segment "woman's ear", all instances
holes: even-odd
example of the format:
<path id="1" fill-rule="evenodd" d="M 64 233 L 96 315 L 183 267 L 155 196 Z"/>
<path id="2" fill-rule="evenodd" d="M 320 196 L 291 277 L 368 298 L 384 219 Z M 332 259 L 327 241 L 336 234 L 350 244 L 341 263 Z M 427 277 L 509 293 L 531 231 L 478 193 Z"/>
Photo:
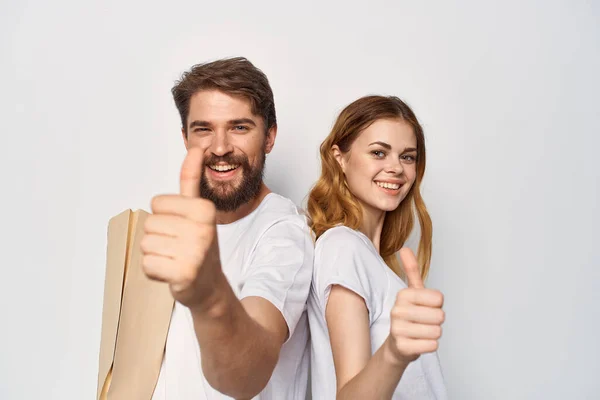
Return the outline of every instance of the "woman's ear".
<path id="1" fill-rule="evenodd" d="M 331 149 L 331 152 L 333 156 L 336 160 L 340 166 L 343 172 L 345 173 L 345 161 L 342 153 L 338 145 L 333 145 Z"/>

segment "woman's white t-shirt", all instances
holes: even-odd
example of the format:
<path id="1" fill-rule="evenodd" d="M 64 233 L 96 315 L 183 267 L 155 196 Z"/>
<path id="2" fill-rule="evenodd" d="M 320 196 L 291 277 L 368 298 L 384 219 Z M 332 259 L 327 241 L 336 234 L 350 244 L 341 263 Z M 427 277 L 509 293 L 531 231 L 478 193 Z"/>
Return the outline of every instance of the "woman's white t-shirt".
<path id="1" fill-rule="evenodd" d="M 395 303 L 397 292 L 408 287 L 385 263 L 370 240 L 362 233 L 343 226 L 328 229 L 316 242 L 313 278 L 308 304 L 308 312 L 311 337 L 311 379 L 313 399 L 336 399 L 336 378 L 328 330 L 325 317 L 325 310 L 332 285 L 340 285 L 360 295 L 365 301 L 369 314 L 371 345 L 371 354 L 375 353 L 389 335 L 390 329 L 390 313 Z M 407 367 L 393 395 L 393 399 L 425 399 L 446 400 L 447 395 L 437 352 L 422 355 Z"/>

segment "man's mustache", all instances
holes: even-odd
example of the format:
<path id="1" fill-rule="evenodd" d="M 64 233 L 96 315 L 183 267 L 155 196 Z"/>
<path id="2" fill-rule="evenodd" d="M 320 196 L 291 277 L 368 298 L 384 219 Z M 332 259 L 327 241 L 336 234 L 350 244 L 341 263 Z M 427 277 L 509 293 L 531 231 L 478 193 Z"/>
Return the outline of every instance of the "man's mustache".
<path id="1" fill-rule="evenodd" d="M 219 163 L 224 163 L 238 165 L 244 165 L 244 166 L 248 165 L 248 157 L 240 155 L 239 156 L 228 155 L 224 156 L 212 156 L 204 160 L 204 164 L 205 166 L 209 165 L 213 165 Z"/>

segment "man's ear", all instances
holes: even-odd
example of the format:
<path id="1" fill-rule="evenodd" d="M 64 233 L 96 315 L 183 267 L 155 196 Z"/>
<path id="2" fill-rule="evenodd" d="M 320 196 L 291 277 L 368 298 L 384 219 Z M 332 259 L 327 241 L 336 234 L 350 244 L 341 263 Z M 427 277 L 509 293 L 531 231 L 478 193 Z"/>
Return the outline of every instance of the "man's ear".
<path id="1" fill-rule="evenodd" d="M 338 145 L 333 145 L 331 149 L 331 152 L 333 156 L 336 160 L 340 166 L 343 172 L 345 173 L 345 160 L 343 154 L 340 149 Z"/>
<path id="2" fill-rule="evenodd" d="M 274 146 L 277 133 L 277 125 L 273 125 L 267 132 L 265 146 L 265 153 L 268 154 L 271 152 Z"/>
<path id="3" fill-rule="evenodd" d="M 184 144 L 187 150 L 188 148 L 188 138 L 184 128 L 181 129 L 183 140 L 184 140 Z"/>

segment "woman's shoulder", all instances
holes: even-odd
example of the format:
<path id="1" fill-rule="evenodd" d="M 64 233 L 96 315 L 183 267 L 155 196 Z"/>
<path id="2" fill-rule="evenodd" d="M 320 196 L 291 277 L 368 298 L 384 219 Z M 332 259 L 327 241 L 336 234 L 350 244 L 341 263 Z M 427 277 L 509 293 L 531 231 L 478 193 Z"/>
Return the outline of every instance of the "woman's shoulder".
<path id="1" fill-rule="evenodd" d="M 339 225 L 329 229 L 318 238 L 315 245 L 315 249 L 324 249 L 333 247 L 352 248 L 356 246 L 363 247 L 372 247 L 368 238 L 367 238 L 360 232 L 343 225 Z"/>
<path id="2" fill-rule="evenodd" d="M 365 264 L 363 263 L 372 264 L 380 261 L 380 256 L 370 240 L 362 233 L 345 226 L 340 225 L 329 229 L 318 238 L 315 245 L 315 268 L 322 264 L 337 264 L 341 263 L 350 265 Z"/>
<path id="3" fill-rule="evenodd" d="M 379 300 L 375 304 L 372 299 L 378 299 L 386 293 L 388 285 L 388 280 L 385 274 L 385 263 L 370 240 L 360 232 L 344 226 L 336 226 L 323 233 L 317 241 L 315 249 L 312 290 L 316 297 L 325 303 L 321 306 L 324 311 L 330 285 L 340 285 L 347 288 L 363 297 L 372 315 L 377 315 Z"/>

